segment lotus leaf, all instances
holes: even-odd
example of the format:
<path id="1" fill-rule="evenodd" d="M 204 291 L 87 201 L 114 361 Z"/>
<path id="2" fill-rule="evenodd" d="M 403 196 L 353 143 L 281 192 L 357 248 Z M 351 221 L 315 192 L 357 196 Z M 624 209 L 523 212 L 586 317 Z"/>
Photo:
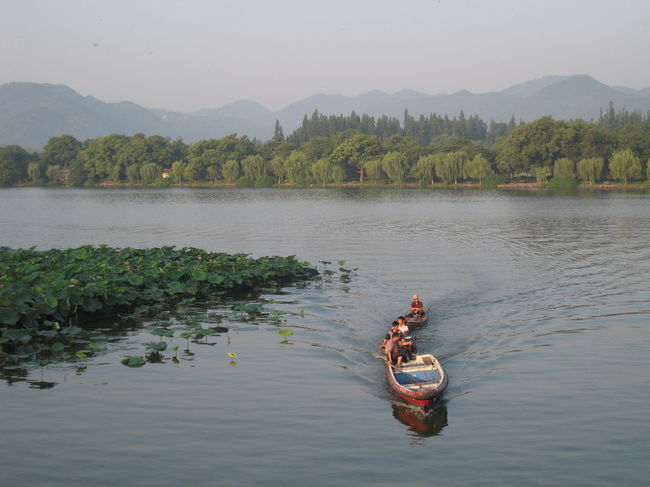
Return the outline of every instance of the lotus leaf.
<path id="1" fill-rule="evenodd" d="M 145 365 L 146 361 L 141 357 L 135 356 L 128 356 L 121 360 L 121 363 L 127 366 L 132 367 L 140 367 L 144 365 Z"/>
<path id="2" fill-rule="evenodd" d="M 175 336 L 174 335 L 174 331 L 166 328 L 155 328 L 151 333 L 158 336 L 171 337 Z"/>
<path id="3" fill-rule="evenodd" d="M 163 342 L 152 342 L 146 343 L 144 344 L 146 349 L 152 350 L 156 352 L 161 352 L 166 350 L 168 345 L 167 346 L 167 342 L 161 341 Z"/>

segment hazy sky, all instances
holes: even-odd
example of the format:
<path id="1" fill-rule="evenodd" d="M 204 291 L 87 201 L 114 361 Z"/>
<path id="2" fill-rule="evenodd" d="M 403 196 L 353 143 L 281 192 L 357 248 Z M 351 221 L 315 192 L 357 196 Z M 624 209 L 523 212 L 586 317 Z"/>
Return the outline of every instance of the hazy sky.
<path id="1" fill-rule="evenodd" d="M 241 99 L 252 99 L 274 110 L 315 93 L 354 95 L 377 89 L 392 93 L 406 87 L 430 94 L 454 92 L 463 89 L 478 93 L 498 91 L 518 83 L 548 75 L 589 74 L 603 83 L 638 88 L 650 87 L 650 0 L 331 0 L 321 1 L 299 0 L 0 0 L 0 84 L 13 81 L 66 84 L 83 95 L 92 95 L 105 102 L 128 100 L 147 107 L 186 111 L 217 107 Z"/>

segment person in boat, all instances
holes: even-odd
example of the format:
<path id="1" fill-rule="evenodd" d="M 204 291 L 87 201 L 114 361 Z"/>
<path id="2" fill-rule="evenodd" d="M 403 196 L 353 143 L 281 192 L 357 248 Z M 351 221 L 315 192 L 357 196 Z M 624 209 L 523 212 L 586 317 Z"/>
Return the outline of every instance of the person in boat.
<path id="1" fill-rule="evenodd" d="M 402 363 L 406 361 L 406 356 L 404 348 L 402 344 L 404 341 L 399 332 L 395 332 L 391 334 L 391 339 L 386 343 L 385 348 L 386 357 L 388 362 L 400 367 Z"/>
<path id="2" fill-rule="evenodd" d="M 391 324 L 391 327 L 387 332 L 379 347 L 380 348 L 385 348 L 386 344 L 391 340 L 391 337 L 393 333 L 400 333 L 401 335 L 401 339 L 404 339 L 406 335 L 402 334 L 400 330 L 399 329 L 399 324 L 397 320 Z"/>
<path id="3" fill-rule="evenodd" d="M 405 316 L 399 316 L 396 321 L 398 324 L 398 329 L 404 339 L 405 345 L 405 350 L 410 360 L 413 360 L 416 352 L 415 345 L 415 341 L 409 339 L 410 330 L 406 324 Z"/>
<path id="4" fill-rule="evenodd" d="M 410 312 L 407 316 L 410 318 L 415 318 L 420 319 L 425 315 L 423 303 L 420 300 L 418 295 L 414 294 L 412 297 L 411 307 L 410 308 Z"/>
<path id="5" fill-rule="evenodd" d="M 398 328 L 404 337 L 406 337 L 409 335 L 410 331 L 407 325 L 406 326 L 406 321 L 404 316 L 399 316 L 396 321 L 398 324 Z"/>

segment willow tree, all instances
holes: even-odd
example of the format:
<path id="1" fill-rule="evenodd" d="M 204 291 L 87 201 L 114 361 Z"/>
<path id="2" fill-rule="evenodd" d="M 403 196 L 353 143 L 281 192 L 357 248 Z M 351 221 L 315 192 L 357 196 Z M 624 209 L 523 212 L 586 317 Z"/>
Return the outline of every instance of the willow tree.
<path id="1" fill-rule="evenodd" d="M 320 158 L 313 164 L 312 164 L 310 169 L 312 173 L 314 181 L 320 184 L 326 184 L 330 183 L 333 179 L 332 174 L 333 163 L 327 158 Z"/>
<path id="2" fill-rule="evenodd" d="M 568 158 L 559 158 L 554 161 L 553 172 L 554 178 L 569 179 L 573 179 L 574 165 L 573 161 Z"/>
<path id="3" fill-rule="evenodd" d="M 435 169 L 437 174 L 445 184 L 457 184 L 459 179 L 463 176 L 466 157 L 464 152 L 457 151 L 453 152 L 435 154 Z"/>
<path id="4" fill-rule="evenodd" d="M 185 178 L 184 173 L 186 165 L 181 161 L 176 161 L 172 164 L 170 172 L 173 182 L 177 184 L 181 184 Z"/>
<path id="5" fill-rule="evenodd" d="M 417 162 L 411 167 L 410 175 L 423 184 L 433 184 L 436 176 L 435 167 L 436 155 L 428 155 L 419 158 Z"/>
<path id="6" fill-rule="evenodd" d="M 384 181 L 384 171 L 382 165 L 382 159 L 372 159 L 364 162 L 364 167 L 367 178 L 371 181 L 376 183 L 379 182 Z"/>
<path id="7" fill-rule="evenodd" d="M 302 151 L 292 151 L 285 160 L 286 177 L 296 184 L 301 185 L 309 184 L 312 180 L 310 166 L 310 162 L 306 154 Z"/>
<path id="8" fill-rule="evenodd" d="M 383 170 L 386 174 L 391 182 L 399 185 L 403 184 L 408 173 L 409 167 L 407 158 L 402 152 L 390 152 L 383 157 L 381 163 Z"/>
<path id="9" fill-rule="evenodd" d="M 468 178 L 473 180 L 477 180 L 481 185 L 483 180 L 494 173 L 494 172 L 488 160 L 481 154 L 477 154 L 470 160 L 466 163 L 465 168 L 465 172 Z"/>
<path id="10" fill-rule="evenodd" d="M 240 167 L 240 163 L 236 160 L 232 159 L 227 161 L 223 165 L 222 170 L 224 178 L 227 183 L 235 183 L 239 179 L 241 172 Z"/>
<path id="11" fill-rule="evenodd" d="M 154 182 L 161 175 L 161 171 L 159 166 L 152 162 L 151 163 L 147 163 L 141 166 L 139 171 L 142 181 L 146 184 L 150 184 Z"/>
<path id="12" fill-rule="evenodd" d="M 579 177 L 588 184 L 591 185 L 600 180 L 604 167 L 604 162 L 603 158 L 597 157 L 589 158 L 581 159 L 577 164 L 577 172 Z"/>
<path id="13" fill-rule="evenodd" d="M 637 179 L 641 177 L 642 169 L 639 158 L 629 149 L 625 149 L 614 152 L 609 164 L 610 175 L 615 179 L 619 180 L 626 184 L 632 179 Z"/>

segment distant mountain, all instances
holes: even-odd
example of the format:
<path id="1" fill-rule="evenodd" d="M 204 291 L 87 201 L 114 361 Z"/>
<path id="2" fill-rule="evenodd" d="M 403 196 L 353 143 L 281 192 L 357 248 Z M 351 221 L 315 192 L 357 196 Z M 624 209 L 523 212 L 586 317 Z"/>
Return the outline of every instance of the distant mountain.
<path id="1" fill-rule="evenodd" d="M 70 134 L 81 140 L 113 133 L 133 134 L 139 132 L 145 132 L 149 134 L 172 135 L 170 127 L 159 117 L 147 110 L 131 102 L 125 102 L 109 104 L 99 101 L 92 97 L 83 97 L 64 85 L 24 83 L 11 83 L 0 86 L 0 145 L 17 144 L 27 149 L 41 149 L 50 137 L 65 134 Z"/>
<path id="2" fill-rule="evenodd" d="M 521 98 L 534 95 L 543 89 L 564 80 L 568 78 L 568 76 L 548 76 L 538 79 L 529 81 L 514 85 L 500 92 L 506 95 Z"/>
<path id="3" fill-rule="evenodd" d="M 286 136 L 299 126 L 305 116 L 311 117 L 315 110 L 324 115 L 348 115 L 353 111 L 360 115 L 364 113 L 377 117 L 385 115 L 402 119 L 405 110 L 416 117 L 433 113 L 456 118 L 462 109 L 466 116 L 477 115 L 485 121 L 507 121 L 514 116 L 516 120 L 530 121 L 548 115 L 556 119 L 597 119 L 601 110 L 613 102 L 616 109 L 650 111 L 650 87 L 639 90 L 605 85 L 586 75 L 549 76 L 515 85 L 501 91 L 477 94 L 464 90 L 449 94 L 430 95 L 406 89 L 390 94 L 376 90 L 356 96 L 317 94 L 291 104 L 281 110 L 274 112 L 253 101 L 241 100 L 219 108 L 186 113 L 144 108 L 131 102 L 105 103 L 90 96 L 83 97 L 64 85 L 25 83 L 11 83 L 0 86 L 0 145 L 18 144 L 29 150 L 40 150 L 51 136 L 70 134 L 81 140 L 117 133 L 128 135 L 140 132 L 149 135 L 160 135 L 183 139 L 187 143 L 210 138 L 218 138 L 232 133 L 267 140 L 272 136 L 275 120 L 279 120 Z"/>

